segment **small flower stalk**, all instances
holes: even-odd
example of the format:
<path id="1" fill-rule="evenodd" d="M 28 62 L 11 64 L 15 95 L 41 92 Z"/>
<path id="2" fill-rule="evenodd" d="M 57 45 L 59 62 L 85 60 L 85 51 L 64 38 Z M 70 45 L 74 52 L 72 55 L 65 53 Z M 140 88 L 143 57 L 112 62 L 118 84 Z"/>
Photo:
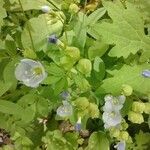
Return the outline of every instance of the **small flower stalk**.
<path id="1" fill-rule="evenodd" d="M 22 59 L 20 63 L 17 66 L 15 70 L 15 73 L 16 79 L 20 81 L 24 84 L 29 87 L 35 88 L 38 87 L 41 82 L 47 77 L 47 73 L 46 73 L 44 68 L 42 64 L 38 61 L 35 61 L 31 59 Z"/>
<path id="2" fill-rule="evenodd" d="M 107 129 L 113 127 L 118 127 L 116 126 L 120 125 L 122 118 L 120 111 L 122 108 L 126 98 L 124 95 L 121 95 L 117 97 L 113 97 L 112 95 L 106 95 L 104 99 L 105 99 L 105 104 L 103 108 L 104 112 L 102 117 L 104 122 L 104 127 Z"/>

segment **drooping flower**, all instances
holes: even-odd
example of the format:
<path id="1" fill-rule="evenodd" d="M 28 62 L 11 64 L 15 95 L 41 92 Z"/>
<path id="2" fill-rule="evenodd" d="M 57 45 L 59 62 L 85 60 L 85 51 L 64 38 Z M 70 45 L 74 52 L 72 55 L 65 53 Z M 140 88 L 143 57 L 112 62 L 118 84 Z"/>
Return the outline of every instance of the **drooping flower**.
<path id="1" fill-rule="evenodd" d="M 50 35 L 48 38 L 48 42 L 51 43 L 56 44 L 58 41 L 58 39 L 56 35 L 54 34 Z"/>
<path id="2" fill-rule="evenodd" d="M 125 150 L 126 145 L 125 141 L 121 141 L 117 143 L 118 144 L 113 147 L 116 148 L 118 150 Z"/>
<path id="3" fill-rule="evenodd" d="M 49 6 L 45 5 L 41 7 L 41 10 L 45 13 L 49 13 L 51 9 Z"/>
<path id="4" fill-rule="evenodd" d="M 81 117 L 79 117 L 77 123 L 75 125 L 75 131 L 79 132 L 81 129 Z"/>
<path id="5" fill-rule="evenodd" d="M 70 96 L 69 92 L 67 91 L 63 91 L 60 95 L 63 100 L 68 100 Z"/>
<path id="6" fill-rule="evenodd" d="M 61 117 L 68 117 L 72 115 L 73 111 L 72 105 L 67 101 L 65 101 L 67 100 L 63 101 L 63 105 L 59 106 L 57 109 L 57 115 Z"/>
<path id="7" fill-rule="evenodd" d="M 142 71 L 142 76 L 147 77 L 145 78 L 150 78 L 150 70 L 147 69 L 147 70 Z"/>
<path id="8" fill-rule="evenodd" d="M 46 78 L 47 74 L 45 71 L 45 70 L 41 63 L 37 61 L 35 61 L 31 59 L 22 59 L 20 63 L 17 66 L 15 70 L 15 73 L 16 79 L 22 82 L 27 86 L 32 87 L 38 87 L 41 82 Z"/>

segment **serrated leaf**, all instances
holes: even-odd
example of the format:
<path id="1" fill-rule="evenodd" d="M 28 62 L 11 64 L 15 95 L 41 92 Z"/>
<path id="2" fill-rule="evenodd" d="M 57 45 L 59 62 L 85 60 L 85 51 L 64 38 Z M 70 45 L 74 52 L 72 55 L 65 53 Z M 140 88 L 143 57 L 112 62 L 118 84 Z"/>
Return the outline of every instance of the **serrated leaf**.
<path id="1" fill-rule="evenodd" d="M 123 5 L 117 0 L 117 2 L 104 2 L 104 6 L 108 12 L 109 16 L 113 19 L 113 23 L 102 22 L 102 23 L 97 24 L 92 27 L 99 35 L 100 37 L 102 34 L 102 38 L 106 43 L 114 45 L 116 45 L 110 50 L 109 55 L 112 57 L 119 57 L 124 56 L 122 57 L 127 58 L 131 53 L 135 54 L 140 50 L 146 51 L 150 50 L 150 38 L 145 35 L 144 32 L 144 27 L 143 20 L 142 20 L 138 11 L 133 5 L 127 2 L 126 4 L 127 8 L 125 9 Z"/>
<path id="2" fill-rule="evenodd" d="M 96 10 L 88 16 L 87 21 L 90 26 L 92 26 L 94 24 L 106 13 L 106 9 L 103 7 L 100 8 Z"/>
<path id="3" fill-rule="evenodd" d="M 146 65 L 139 65 L 131 66 L 125 65 L 119 70 L 114 70 L 114 72 L 112 72 L 113 77 L 103 80 L 103 83 L 97 91 L 97 93 L 106 93 L 119 94 L 121 93 L 122 85 L 125 84 L 130 85 L 133 89 L 135 91 L 144 94 L 150 93 L 150 87 L 149 89 L 150 82 L 149 78 L 147 78 L 142 75 L 142 71 L 146 69 L 150 68 L 150 65 L 148 64 L 144 64 Z"/>
<path id="4" fill-rule="evenodd" d="M 90 137 L 89 139 L 88 146 L 86 149 L 87 150 L 109 150 L 109 142 L 105 134 L 106 133 L 100 132 L 93 132 Z"/>
<path id="5" fill-rule="evenodd" d="M 22 33 L 21 38 L 21 39 L 24 49 L 35 49 L 36 51 L 45 50 L 46 52 L 47 48 L 48 42 L 47 40 L 47 37 L 52 34 L 59 32 L 61 32 L 63 25 L 61 21 L 59 20 L 55 21 L 57 22 L 53 24 L 52 25 L 47 23 L 46 17 L 49 17 L 45 14 L 41 15 L 40 14 L 37 18 L 33 18 L 31 19 L 27 22 L 25 27 Z M 48 21 L 52 21 L 54 19 L 50 18 L 52 19 Z"/>

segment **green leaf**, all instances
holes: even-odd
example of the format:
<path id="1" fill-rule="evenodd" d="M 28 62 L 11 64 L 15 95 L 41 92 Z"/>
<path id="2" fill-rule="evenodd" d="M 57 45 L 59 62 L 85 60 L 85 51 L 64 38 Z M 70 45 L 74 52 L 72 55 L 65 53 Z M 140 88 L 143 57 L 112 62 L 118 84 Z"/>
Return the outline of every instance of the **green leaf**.
<path id="1" fill-rule="evenodd" d="M 17 104 L 9 101 L 4 100 L 0 100 L 0 112 L 8 114 L 12 114 L 17 116 L 21 116 L 22 112 L 23 112 L 23 108 Z"/>
<path id="2" fill-rule="evenodd" d="M 88 146 L 86 149 L 87 150 L 109 150 L 109 142 L 105 134 L 106 133 L 100 132 L 93 132 L 90 137 L 89 139 Z"/>
<path id="3" fill-rule="evenodd" d="M 104 2 L 104 6 L 108 12 L 109 16 L 113 19 L 113 23 L 102 22 L 97 24 L 92 27 L 99 35 L 99 36 L 103 35 L 102 36 L 103 41 L 109 44 L 115 45 L 108 54 L 112 57 L 119 57 L 124 56 L 122 57 L 126 58 L 131 54 L 136 54 L 139 50 L 148 51 L 150 50 L 150 38 L 145 35 L 144 32 L 144 25 L 139 13 L 135 6 L 127 2 L 126 4 L 127 8 L 125 9 L 123 5 L 117 0 L 116 3 L 110 2 Z"/>
<path id="4" fill-rule="evenodd" d="M 1 97 L 4 93 L 5 95 L 5 91 L 6 93 L 10 88 L 12 84 L 13 83 L 5 83 L 1 81 L 0 82 L 0 95 Z"/>
<path id="5" fill-rule="evenodd" d="M 106 9 L 103 7 L 100 8 L 96 10 L 88 16 L 87 21 L 90 26 L 94 25 L 106 12 Z"/>
<path id="6" fill-rule="evenodd" d="M 4 1 L 2 0 L 0 0 L 0 29 L 1 31 L 1 27 L 3 22 L 3 17 L 4 19 L 7 15 L 5 9 L 3 7 Z"/>
<path id="7" fill-rule="evenodd" d="M 107 46 L 109 45 L 104 43 L 104 42 L 98 40 L 94 42 L 92 46 L 88 49 L 88 57 L 92 60 L 97 56 L 101 57 L 102 56 L 103 56 L 106 51 L 107 51 L 109 46 Z"/>
<path id="8" fill-rule="evenodd" d="M 3 74 L 3 76 L 5 83 L 11 83 L 12 85 L 12 89 L 15 89 L 17 85 L 17 80 L 16 80 L 14 72 L 15 72 L 15 69 L 16 65 L 15 67 L 16 61 L 17 60 L 12 60 L 14 61 L 9 62 L 4 69 Z"/>
<path id="9" fill-rule="evenodd" d="M 35 9 L 36 10 L 41 10 L 41 7 L 45 5 L 49 6 L 50 8 L 54 8 L 51 4 L 50 6 L 50 2 L 49 4 L 46 0 L 31 0 L 33 1 L 29 0 L 20 0 L 21 3 L 24 11 Z M 12 11 L 21 10 L 20 4 L 19 4 L 18 0 L 14 0 L 16 5 L 15 5 L 10 9 L 14 10 Z"/>
<path id="10" fill-rule="evenodd" d="M 48 21 L 50 22 L 54 20 L 56 18 L 49 18 L 48 20 L 45 18 L 49 17 L 45 14 L 38 16 L 37 18 L 33 18 L 31 19 L 27 22 L 25 27 L 22 33 L 21 38 L 24 49 L 35 49 L 36 51 L 45 50 L 46 52 L 47 48 L 47 43 L 48 45 L 47 37 L 52 34 L 59 32 L 61 32 L 63 25 L 61 21 L 57 19 L 54 24 L 49 24 Z"/>
<path id="11" fill-rule="evenodd" d="M 133 89 L 135 91 L 144 94 L 150 93 L 150 87 L 149 89 L 150 82 L 149 78 L 147 78 L 142 75 L 142 71 L 146 69 L 150 68 L 150 65 L 148 64 L 144 64 L 146 65 L 139 65 L 131 66 L 125 65 L 119 70 L 113 70 L 115 71 L 111 72 L 113 76 L 113 77 L 103 80 L 103 84 L 101 85 L 97 91 L 97 93 L 106 93 L 119 94 L 121 93 L 122 85 L 125 84 L 130 85 Z"/>

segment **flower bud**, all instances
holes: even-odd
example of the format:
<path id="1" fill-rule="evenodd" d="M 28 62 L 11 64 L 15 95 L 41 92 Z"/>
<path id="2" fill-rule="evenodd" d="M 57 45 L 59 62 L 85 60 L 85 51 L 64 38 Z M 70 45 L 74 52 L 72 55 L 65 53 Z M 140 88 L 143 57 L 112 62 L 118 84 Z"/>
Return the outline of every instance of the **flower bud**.
<path id="1" fill-rule="evenodd" d="M 111 128 L 110 131 L 110 135 L 113 137 L 117 137 L 115 138 L 119 137 L 120 133 L 120 130 L 117 128 Z"/>
<path id="2" fill-rule="evenodd" d="M 80 50 L 78 48 L 74 47 L 67 47 L 65 50 L 66 55 L 70 56 L 73 60 L 77 61 L 80 57 Z"/>
<path id="3" fill-rule="evenodd" d="M 144 123 L 144 119 L 142 115 L 142 114 L 131 111 L 128 113 L 128 120 L 129 120 L 134 123 L 141 124 L 143 121 Z"/>
<path id="4" fill-rule="evenodd" d="M 124 84 L 123 86 L 122 84 L 122 94 L 126 96 L 130 96 L 132 94 L 133 90 L 131 86 L 129 85 Z"/>
<path id="5" fill-rule="evenodd" d="M 51 9 L 49 6 L 45 5 L 41 7 L 41 10 L 45 13 L 49 13 Z"/>
<path id="6" fill-rule="evenodd" d="M 81 73 L 87 75 L 91 73 L 92 67 L 91 61 L 88 59 L 80 59 L 78 63 L 77 68 Z"/>
<path id="7" fill-rule="evenodd" d="M 126 131 L 121 131 L 119 137 L 121 140 L 126 141 L 128 140 L 129 136 L 128 132 Z"/>
<path id="8" fill-rule="evenodd" d="M 90 117 L 93 118 L 98 118 L 99 116 L 99 110 L 97 105 L 93 103 L 90 103 L 88 108 Z"/>
<path id="9" fill-rule="evenodd" d="M 80 97 L 75 100 L 75 105 L 79 108 L 77 109 L 85 110 L 89 105 L 89 100 L 85 97 Z"/>
<path id="10" fill-rule="evenodd" d="M 145 108 L 145 104 L 141 102 L 133 102 L 132 107 L 132 109 L 134 112 L 143 113 L 143 112 Z"/>
<path id="11" fill-rule="evenodd" d="M 72 3 L 73 4 L 70 4 L 69 8 L 69 12 L 75 14 L 73 13 L 77 13 L 80 9 L 76 4 Z"/>
<path id="12" fill-rule="evenodd" d="M 150 114 L 150 103 L 144 103 L 145 105 L 144 113 L 149 114 Z"/>
<path id="13" fill-rule="evenodd" d="M 146 69 L 148 70 L 143 70 L 142 72 L 142 76 L 144 76 L 146 78 L 150 78 L 150 70 Z"/>
<path id="14" fill-rule="evenodd" d="M 51 43 L 56 44 L 58 40 L 56 35 L 54 33 L 52 36 L 51 34 L 48 38 L 48 42 Z"/>

